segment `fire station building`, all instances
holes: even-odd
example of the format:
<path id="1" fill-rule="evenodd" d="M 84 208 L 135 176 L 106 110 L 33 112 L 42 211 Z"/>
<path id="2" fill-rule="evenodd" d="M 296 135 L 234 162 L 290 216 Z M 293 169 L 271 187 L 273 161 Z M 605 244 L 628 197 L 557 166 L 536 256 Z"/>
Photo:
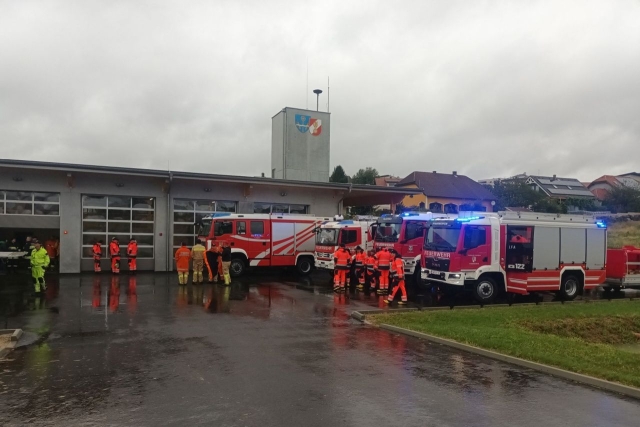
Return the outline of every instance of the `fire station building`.
<path id="1" fill-rule="evenodd" d="M 139 243 L 138 270 L 171 271 L 173 267 L 173 253 L 183 240 L 190 246 L 194 244 L 194 224 L 203 217 L 217 212 L 313 214 L 319 216 L 332 216 L 343 213 L 343 208 L 350 206 L 397 204 L 407 195 L 420 194 L 420 189 L 414 189 L 291 180 L 269 178 L 190 173 L 174 171 L 125 168 L 11 160 L 0 160 L 0 240 L 9 240 L 14 237 L 21 241 L 27 236 L 35 236 L 41 240 L 54 237 L 60 240 L 60 273 L 74 273 L 93 270 L 91 246 L 98 239 L 106 243 L 117 236 L 123 249 L 132 236 Z"/>

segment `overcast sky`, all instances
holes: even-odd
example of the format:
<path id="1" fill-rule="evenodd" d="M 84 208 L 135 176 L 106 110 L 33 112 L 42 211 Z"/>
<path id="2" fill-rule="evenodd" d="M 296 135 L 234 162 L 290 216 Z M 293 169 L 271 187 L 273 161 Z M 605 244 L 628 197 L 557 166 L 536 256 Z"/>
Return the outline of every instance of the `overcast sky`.
<path id="1" fill-rule="evenodd" d="M 270 174 L 271 117 L 284 107 L 315 107 L 314 95 L 307 96 L 307 62 L 309 92 L 317 87 L 326 91 L 328 75 L 331 83 L 331 168 L 340 163 L 350 175 L 363 166 L 374 166 L 379 172 L 404 176 L 415 170 L 451 172 L 455 170 L 476 179 L 507 176 L 522 172 L 592 179 L 601 175 L 640 171 L 640 1 L 626 0 L 521 2 L 439 1 L 197 1 L 63 1 L 0 0 L 0 157 L 6 158 L 167 169 L 242 175 Z M 325 93 L 319 105 L 327 110 Z"/>

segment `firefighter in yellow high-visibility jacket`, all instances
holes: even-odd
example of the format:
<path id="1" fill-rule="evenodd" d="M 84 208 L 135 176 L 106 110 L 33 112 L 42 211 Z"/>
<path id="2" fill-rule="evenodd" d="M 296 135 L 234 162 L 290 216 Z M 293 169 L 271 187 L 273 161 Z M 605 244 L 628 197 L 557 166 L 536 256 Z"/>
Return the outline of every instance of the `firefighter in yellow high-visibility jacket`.
<path id="1" fill-rule="evenodd" d="M 50 265 L 50 258 L 45 248 L 37 240 L 32 242 L 34 244 L 34 248 L 31 254 L 30 259 L 32 274 L 34 280 L 35 292 L 38 293 L 46 291 L 45 277 L 45 269 Z"/>

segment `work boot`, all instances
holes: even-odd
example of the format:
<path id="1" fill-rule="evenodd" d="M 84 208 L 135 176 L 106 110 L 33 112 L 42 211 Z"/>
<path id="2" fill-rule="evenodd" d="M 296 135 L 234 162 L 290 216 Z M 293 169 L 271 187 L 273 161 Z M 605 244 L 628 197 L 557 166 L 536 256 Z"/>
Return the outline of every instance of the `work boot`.
<path id="1" fill-rule="evenodd" d="M 385 302 L 383 303 L 389 304 L 392 302 L 387 298 L 386 297 L 383 301 Z"/>
<path id="2" fill-rule="evenodd" d="M 402 300 L 397 303 L 400 305 L 406 305 L 407 303 L 407 301 L 404 301 Z"/>
<path id="3" fill-rule="evenodd" d="M 359 291 L 363 291 L 364 289 L 364 285 L 362 284 L 358 284 L 357 286 L 357 290 Z"/>

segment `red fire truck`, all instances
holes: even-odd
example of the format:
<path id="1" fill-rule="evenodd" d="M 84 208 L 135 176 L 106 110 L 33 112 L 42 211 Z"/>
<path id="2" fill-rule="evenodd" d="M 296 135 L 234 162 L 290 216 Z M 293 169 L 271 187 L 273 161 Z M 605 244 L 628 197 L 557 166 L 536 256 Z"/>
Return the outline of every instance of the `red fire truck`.
<path id="1" fill-rule="evenodd" d="M 366 251 L 373 249 L 373 241 L 370 227 L 377 222 L 371 220 L 365 221 L 344 220 L 340 221 L 332 221 L 322 224 L 317 231 L 315 251 L 315 267 L 330 270 L 333 274 L 334 266 L 334 261 L 333 256 L 339 245 L 344 243 L 346 247 L 354 253 L 355 248 L 359 246 Z"/>
<path id="2" fill-rule="evenodd" d="M 374 250 L 377 251 L 385 247 L 392 248 L 398 252 L 402 257 L 405 263 L 405 275 L 412 275 L 419 272 L 421 253 L 422 255 L 423 235 L 425 230 L 429 225 L 431 220 L 437 217 L 443 217 L 447 215 L 443 214 L 435 214 L 429 212 L 425 213 L 405 213 L 398 215 L 384 215 L 379 218 L 375 226 L 374 241 Z"/>
<path id="3" fill-rule="evenodd" d="M 226 242 L 231 246 L 232 258 L 230 269 L 231 275 L 235 277 L 242 275 L 248 267 L 263 266 L 295 266 L 299 273 L 306 275 L 310 273 L 314 265 L 314 240 L 316 228 L 325 222 L 330 221 L 330 217 L 318 217 L 306 215 L 270 214 L 216 214 L 215 216 L 204 218 L 203 223 L 211 222 L 207 239 L 207 248 Z"/>
<path id="4" fill-rule="evenodd" d="M 625 246 L 618 249 L 607 249 L 607 261 L 606 265 L 607 277 L 607 282 L 604 287 L 605 291 L 618 291 L 623 288 L 640 288 L 640 248 L 632 246 Z"/>
<path id="5" fill-rule="evenodd" d="M 448 290 L 457 289 L 470 291 L 480 303 L 491 303 L 498 292 L 502 291 L 513 294 L 527 294 L 540 291 L 556 291 L 563 299 L 572 300 L 583 290 L 591 289 L 603 284 L 606 278 L 605 262 L 606 258 L 606 225 L 592 217 L 583 216 L 509 212 L 491 213 L 463 213 L 455 218 L 438 218 L 433 220 L 424 238 L 421 278 L 424 282 Z"/>

